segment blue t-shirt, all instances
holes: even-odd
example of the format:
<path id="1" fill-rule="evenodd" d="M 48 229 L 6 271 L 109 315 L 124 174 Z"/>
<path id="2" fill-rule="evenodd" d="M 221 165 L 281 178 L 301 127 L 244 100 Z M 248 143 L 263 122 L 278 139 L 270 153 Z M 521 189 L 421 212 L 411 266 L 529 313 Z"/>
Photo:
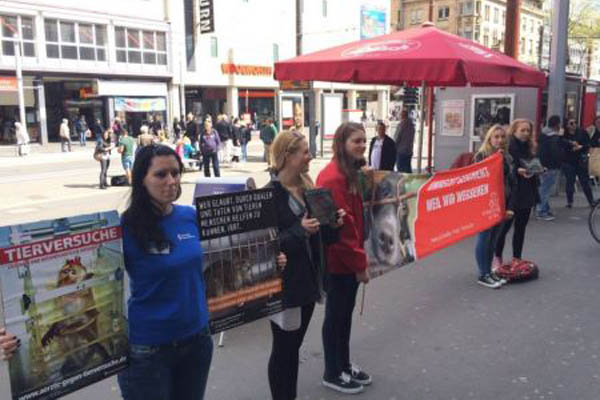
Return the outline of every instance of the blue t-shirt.
<path id="1" fill-rule="evenodd" d="M 172 213 L 161 220 L 160 224 L 167 238 L 172 244 L 169 249 L 160 254 L 152 254 L 143 250 L 126 226 L 123 230 L 123 241 L 126 268 L 130 278 L 131 295 L 128 301 L 129 331 L 130 343 L 142 345 L 157 345 L 184 338 L 196 333 L 207 325 L 208 319 L 202 263 L 202 250 L 195 211 L 192 207 L 174 205 Z"/>

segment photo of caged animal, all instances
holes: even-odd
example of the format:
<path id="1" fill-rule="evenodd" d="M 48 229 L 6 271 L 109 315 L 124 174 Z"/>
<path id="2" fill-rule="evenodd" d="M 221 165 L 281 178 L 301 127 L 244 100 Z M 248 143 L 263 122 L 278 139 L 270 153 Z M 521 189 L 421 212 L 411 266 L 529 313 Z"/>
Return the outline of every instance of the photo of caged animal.
<path id="1" fill-rule="evenodd" d="M 409 219 L 410 209 L 409 200 L 417 195 L 413 192 L 406 192 L 406 175 L 399 173 L 391 172 L 375 171 L 367 190 L 364 210 L 366 231 L 365 247 L 371 276 L 380 275 L 392 269 L 414 261 L 414 252 L 412 235 L 409 225 Z"/>
<path id="2" fill-rule="evenodd" d="M 272 228 L 231 235 L 226 237 L 203 241 L 204 257 L 204 276 L 207 298 L 215 298 L 247 288 L 278 276 L 279 272 L 276 266 L 275 260 L 279 247 L 276 230 Z"/>
<path id="3" fill-rule="evenodd" d="M 86 289 L 77 290 L 57 298 L 55 302 L 57 308 L 63 311 L 65 318 L 59 321 L 52 323 L 41 339 L 42 346 L 46 347 L 56 340 L 62 353 L 66 356 L 60 372 L 65 375 L 109 360 L 109 353 L 100 342 L 93 343 L 98 340 L 98 327 L 97 322 L 99 314 L 91 287 Z M 79 256 L 72 259 L 67 259 L 58 274 L 56 288 L 65 287 L 80 284 L 84 281 L 93 278 L 94 274 L 87 271 Z"/>

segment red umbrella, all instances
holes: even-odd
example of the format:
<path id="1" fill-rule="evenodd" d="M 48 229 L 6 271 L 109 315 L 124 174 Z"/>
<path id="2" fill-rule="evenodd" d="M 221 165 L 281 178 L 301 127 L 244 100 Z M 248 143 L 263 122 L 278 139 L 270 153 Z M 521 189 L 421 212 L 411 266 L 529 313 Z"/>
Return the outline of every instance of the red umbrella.
<path id="1" fill-rule="evenodd" d="M 396 32 L 370 39 L 354 42 L 275 63 L 275 80 L 310 80 L 372 84 L 388 84 L 397 85 L 403 83 L 414 86 L 426 85 L 433 86 L 512 86 L 544 87 L 546 82 L 544 73 L 503 54 L 489 49 L 470 40 L 445 32 L 434 27 L 422 27 Z"/>

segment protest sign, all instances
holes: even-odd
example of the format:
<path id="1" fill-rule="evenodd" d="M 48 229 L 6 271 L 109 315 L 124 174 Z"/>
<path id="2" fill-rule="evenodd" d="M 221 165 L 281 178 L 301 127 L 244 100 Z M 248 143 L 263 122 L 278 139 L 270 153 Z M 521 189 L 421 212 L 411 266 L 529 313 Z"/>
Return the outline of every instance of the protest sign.
<path id="1" fill-rule="evenodd" d="M 0 227 L 0 291 L 3 313 L 1 320 L 7 331 L 21 339 L 21 345 L 8 364 L 12 399 L 17 400 L 49 398 L 59 397 L 100 380 L 127 366 L 127 339 L 126 322 L 123 316 L 123 285 L 124 265 L 122 248 L 120 220 L 116 211 L 111 211 L 5 227 Z"/>
<path id="2" fill-rule="evenodd" d="M 439 172 L 431 176 L 423 174 L 407 174 L 384 171 L 376 171 L 364 176 L 362 180 L 366 229 L 365 244 L 370 275 L 374 277 L 414 261 L 453 244 L 469 236 L 486 229 L 500 222 L 504 217 L 503 160 L 499 153 L 480 162 L 462 168 Z"/>
<path id="3" fill-rule="evenodd" d="M 281 296 L 282 284 L 280 272 L 276 265 L 276 257 L 279 251 L 279 243 L 273 193 L 272 188 L 200 197 L 196 198 L 197 213 L 204 254 L 203 262 L 207 301 L 210 315 L 210 327 L 213 334 L 263 317 L 282 310 Z"/>

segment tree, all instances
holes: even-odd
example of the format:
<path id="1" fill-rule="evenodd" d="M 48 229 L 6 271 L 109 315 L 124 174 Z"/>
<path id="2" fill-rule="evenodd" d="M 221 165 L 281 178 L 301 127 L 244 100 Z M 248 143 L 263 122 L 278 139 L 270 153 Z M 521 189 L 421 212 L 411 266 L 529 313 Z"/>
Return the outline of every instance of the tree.
<path id="1" fill-rule="evenodd" d="M 579 50 L 579 60 L 572 60 L 568 59 L 568 63 L 575 67 L 578 72 L 584 75 L 589 75 L 589 64 L 587 60 L 593 48 L 593 44 L 594 40 L 600 40 L 600 0 L 571 0 L 569 17 L 568 36 L 569 48 Z M 581 65 L 574 65 L 572 64 L 579 61 Z"/>

